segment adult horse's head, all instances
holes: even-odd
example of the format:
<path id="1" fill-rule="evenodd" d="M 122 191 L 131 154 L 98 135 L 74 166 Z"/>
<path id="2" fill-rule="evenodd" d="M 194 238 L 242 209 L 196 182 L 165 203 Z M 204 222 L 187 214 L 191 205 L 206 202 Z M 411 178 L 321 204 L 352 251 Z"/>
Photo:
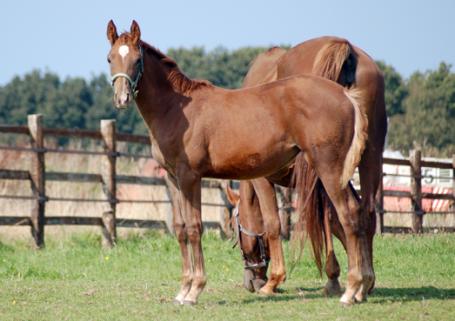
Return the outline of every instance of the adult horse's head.
<path id="1" fill-rule="evenodd" d="M 259 292 L 260 288 L 267 282 L 267 272 L 269 257 L 269 252 L 268 245 L 262 233 L 256 233 L 251 230 L 263 230 L 263 223 L 257 221 L 258 213 L 254 213 L 254 209 L 250 207 L 247 200 L 240 201 L 240 196 L 227 186 L 226 192 L 228 200 L 234 208 L 234 214 L 232 218 L 234 228 L 237 234 L 237 242 L 244 261 L 244 273 L 243 284 L 246 289 L 251 292 Z"/>
<path id="2" fill-rule="evenodd" d="M 143 56 L 140 44 L 140 31 L 139 26 L 136 21 L 132 22 L 129 33 L 124 33 L 118 37 L 117 28 L 112 20 L 108 22 L 107 31 L 107 37 L 111 45 L 111 49 L 108 55 L 107 60 L 110 65 L 112 86 L 114 91 L 114 103 L 117 108 L 126 108 L 133 99 L 137 93 L 137 87 L 143 72 Z"/>

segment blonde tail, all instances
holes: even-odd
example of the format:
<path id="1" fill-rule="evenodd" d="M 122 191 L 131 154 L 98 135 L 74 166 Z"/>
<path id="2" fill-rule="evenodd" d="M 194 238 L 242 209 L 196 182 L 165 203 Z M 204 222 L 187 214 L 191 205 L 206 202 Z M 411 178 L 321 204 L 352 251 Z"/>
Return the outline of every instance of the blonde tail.
<path id="1" fill-rule="evenodd" d="M 361 97 L 360 90 L 352 89 L 344 92 L 351 102 L 354 108 L 355 113 L 354 132 L 353 138 L 345 159 L 343 169 L 341 180 L 341 187 L 344 189 L 347 185 L 354 172 L 360 161 L 363 152 L 365 148 L 366 140 L 368 136 L 368 120 L 365 114 L 361 110 L 359 106 L 359 101 Z"/>

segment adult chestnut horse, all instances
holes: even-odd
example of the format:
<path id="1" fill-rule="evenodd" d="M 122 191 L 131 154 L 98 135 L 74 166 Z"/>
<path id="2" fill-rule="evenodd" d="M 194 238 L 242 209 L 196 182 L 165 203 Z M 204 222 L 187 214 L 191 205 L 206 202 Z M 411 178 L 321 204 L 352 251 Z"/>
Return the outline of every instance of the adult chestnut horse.
<path id="1" fill-rule="evenodd" d="M 367 147 L 362 156 L 359 169 L 361 182 L 363 215 L 357 224 L 366 225 L 369 243 L 369 259 L 372 260 L 372 244 L 375 228 L 374 198 L 381 178 L 382 154 L 387 127 L 385 109 L 383 76 L 372 59 L 360 49 L 350 44 L 347 40 L 334 37 L 321 37 L 304 42 L 288 51 L 275 47 L 259 55 L 254 61 L 244 80 L 243 88 L 249 87 L 304 73 L 309 73 L 321 76 L 337 82 L 346 87 L 359 88 L 361 107 L 369 120 Z M 316 172 L 307 166 L 307 171 L 299 176 L 305 181 L 299 183 L 307 187 L 301 197 L 308 200 L 306 208 L 303 213 L 307 231 L 312 242 L 317 265 L 321 269 L 322 235 L 323 233 L 326 250 L 326 261 L 325 268 L 328 279 L 325 289 L 330 295 L 340 291 L 339 279 L 340 269 L 333 248 L 331 236 L 332 232 L 340 239 L 346 248 L 344 232 L 321 184 L 316 181 Z M 266 179 L 257 179 L 255 183 L 243 180 L 240 184 L 240 200 L 228 189 L 231 202 L 236 202 L 239 207 L 239 220 L 247 230 L 253 231 L 243 237 L 243 254 L 247 262 L 245 271 L 244 284 L 250 291 L 255 290 L 266 281 L 266 265 L 262 264 L 264 256 L 257 243 L 259 238 L 253 234 L 265 232 L 278 234 L 278 228 L 273 231 L 265 229 L 262 223 L 262 215 L 257 193 L 265 194 L 269 190 L 261 187 L 273 183 L 280 184 L 288 187 L 292 184 L 290 178 L 294 167 L 290 165 L 290 172 L 282 177 L 273 176 Z M 275 198 L 274 192 L 261 197 Z M 358 300 L 362 300 L 361 293 L 359 293 Z M 299 157 L 300 161 L 305 162 L 304 158 Z M 303 168 L 300 163 L 296 168 Z M 256 267 L 249 269 L 248 265 Z"/>
<path id="2" fill-rule="evenodd" d="M 107 35 L 111 48 L 108 56 L 114 91 L 114 103 L 117 108 L 126 108 L 134 98 L 149 131 L 153 156 L 168 172 L 178 198 L 177 203 L 179 210 L 174 218 L 174 227 L 182 255 L 182 284 L 175 301 L 184 304 L 195 304 L 206 283 L 206 278 L 201 241 L 202 228 L 201 213 L 201 177 L 249 179 L 271 175 L 288 166 L 301 151 L 317 172 L 346 230 L 356 230 L 351 224 L 359 214 L 359 208 L 352 202 L 353 196 L 347 185 L 360 159 L 366 139 L 367 121 L 351 92 L 335 83 L 319 77 L 309 76 L 295 77 L 252 88 L 237 90 L 228 90 L 216 87 L 205 81 L 191 80 L 182 73 L 174 61 L 140 39 L 140 28 L 134 20 L 129 31 L 118 36 L 114 23 L 110 21 L 107 28 Z M 351 259 L 347 289 L 341 300 L 345 303 L 352 303 L 357 292 L 363 287 L 370 287 L 372 271 L 369 263 L 362 258 L 367 246 L 365 236 L 347 232 L 347 248 Z M 265 293 L 271 293 L 285 277 L 284 262 L 280 239 L 268 237 L 268 241 L 272 263 L 270 277 L 263 289 Z M 261 200 L 261 208 L 266 208 L 269 199 Z"/>

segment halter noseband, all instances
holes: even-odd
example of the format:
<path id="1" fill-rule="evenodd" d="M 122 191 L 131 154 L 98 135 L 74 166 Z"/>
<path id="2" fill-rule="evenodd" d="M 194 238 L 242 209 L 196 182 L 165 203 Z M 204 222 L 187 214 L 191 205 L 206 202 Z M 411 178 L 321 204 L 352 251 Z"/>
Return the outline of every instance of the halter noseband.
<path id="1" fill-rule="evenodd" d="M 244 260 L 244 269 L 255 269 L 259 268 L 268 267 L 269 259 L 266 254 L 264 242 L 263 237 L 266 232 L 259 233 L 255 233 L 248 229 L 242 226 L 239 219 L 239 214 L 238 205 L 234 209 L 234 215 L 237 227 L 238 227 L 238 240 L 239 246 L 242 256 Z M 260 257 L 261 261 L 258 263 L 250 263 L 243 250 L 242 243 L 242 233 L 250 237 L 253 237 L 257 240 L 260 252 Z"/>
<path id="2" fill-rule="evenodd" d="M 144 69 L 143 56 L 143 51 L 142 46 L 139 46 L 140 54 L 140 58 L 139 62 L 137 66 L 136 75 L 134 82 L 132 79 L 128 74 L 121 72 L 114 74 L 111 78 L 111 86 L 114 86 L 114 83 L 116 79 L 121 77 L 125 78 L 128 82 L 134 98 L 136 98 L 138 93 L 137 87 L 138 83 L 141 78 L 143 74 Z"/>

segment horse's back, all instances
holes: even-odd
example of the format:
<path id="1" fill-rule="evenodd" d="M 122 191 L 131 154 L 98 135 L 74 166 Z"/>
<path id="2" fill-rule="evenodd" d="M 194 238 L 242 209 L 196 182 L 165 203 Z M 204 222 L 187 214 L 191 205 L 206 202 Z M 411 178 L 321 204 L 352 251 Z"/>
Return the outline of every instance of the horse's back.
<path id="1" fill-rule="evenodd" d="M 387 127 L 384 98 L 384 80 L 383 75 L 379 68 L 373 59 L 361 49 L 351 44 L 348 40 L 341 38 L 329 36 L 324 36 L 306 41 L 292 48 L 279 60 L 277 68 L 277 79 L 305 73 L 313 73 L 319 68 L 318 64 L 322 63 L 319 58 L 322 52 L 331 46 L 345 47 L 349 46 L 351 53 L 346 54 L 346 60 L 345 64 L 349 65 L 347 69 L 345 65 L 340 71 L 341 74 L 330 80 L 339 81 L 342 85 L 346 85 L 342 80 L 351 79 L 346 83 L 352 83 L 350 86 L 357 88 L 360 94 L 360 107 L 364 113 L 368 116 L 369 126 L 369 135 L 381 150 L 384 143 L 385 132 Z M 342 75 L 342 73 L 349 73 L 352 72 L 354 76 Z M 350 69 L 353 62 L 355 62 L 354 69 Z"/>
<path id="2" fill-rule="evenodd" d="M 286 53 L 285 49 L 278 47 L 273 47 L 260 54 L 254 59 L 248 72 L 244 79 L 242 88 L 248 87 L 266 83 L 272 81 L 276 79 L 276 68 L 278 60 Z"/>

